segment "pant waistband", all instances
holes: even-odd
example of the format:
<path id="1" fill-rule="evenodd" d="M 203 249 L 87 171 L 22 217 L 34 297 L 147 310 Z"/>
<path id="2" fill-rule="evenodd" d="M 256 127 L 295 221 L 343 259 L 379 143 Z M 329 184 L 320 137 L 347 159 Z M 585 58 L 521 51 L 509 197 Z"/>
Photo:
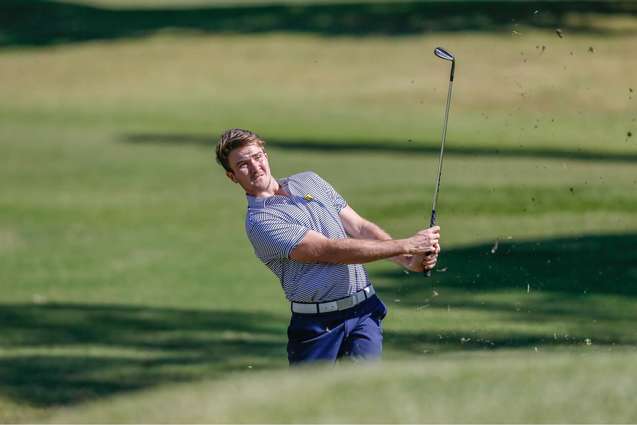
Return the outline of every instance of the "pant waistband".
<path id="1" fill-rule="evenodd" d="M 303 314 L 315 314 L 339 311 L 345 310 L 353 307 L 361 303 L 375 294 L 374 288 L 370 285 L 365 288 L 347 297 L 334 301 L 319 303 L 304 303 L 292 302 L 291 305 L 292 312 Z"/>

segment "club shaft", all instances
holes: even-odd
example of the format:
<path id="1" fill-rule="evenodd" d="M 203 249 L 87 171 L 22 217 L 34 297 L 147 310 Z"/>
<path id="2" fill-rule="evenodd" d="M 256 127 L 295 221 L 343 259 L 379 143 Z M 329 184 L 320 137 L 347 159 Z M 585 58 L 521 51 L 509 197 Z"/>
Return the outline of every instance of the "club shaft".
<path id="1" fill-rule="evenodd" d="M 438 171 L 432 204 L 432 209 L 430 221 L 430 227 L 435 226 L 437 217 L 436 208 L 440 186 L 443 162 L 444 154 L 444 147 L 446 138 L 448 119 L 452 94 L 452 90 L 455 67 L 455 61 L 453 61 L 451 71 L 445 110 L 440 153 L 438 167 Z M 426 277 L 431 277 L 431 270 L 429 270 L 424 273 Z"/>
<path id="2" fill-rule="evenodd" d="M 436 221 L 436 209 L 438 197 L 440 186 L 443 163 L 444 153 L 444 148 L 446 139 L 448 120 L 452 91 L 453 80 L 450 80 L 449 85 L 444 117 L 444 122 L 443 126 L 441 146 L 438 166 L 438 170 L 435 189 L 433 197 L 432 208 L 432 212 L 430 224 L 431 226 L 435 225 Z"/>

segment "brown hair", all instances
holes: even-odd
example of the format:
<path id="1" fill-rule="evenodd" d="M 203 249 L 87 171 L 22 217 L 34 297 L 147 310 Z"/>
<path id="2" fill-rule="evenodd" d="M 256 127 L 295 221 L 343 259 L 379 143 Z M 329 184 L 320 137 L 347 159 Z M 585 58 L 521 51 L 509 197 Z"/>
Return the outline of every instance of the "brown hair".
<path id="1" fill-rule="evenodd" d="M 228 162 L 228 157 L 232 150 L 252 144 L 255 144 L 261 147 L 265 146 L 265 141 L 261 139 L 258 135 L 250 131 L 237 128 L 233 128 L 226 131 L 221 135 L 216 146 L 216 161 L 227 171 L 232 171 L 232 170 Z"/>

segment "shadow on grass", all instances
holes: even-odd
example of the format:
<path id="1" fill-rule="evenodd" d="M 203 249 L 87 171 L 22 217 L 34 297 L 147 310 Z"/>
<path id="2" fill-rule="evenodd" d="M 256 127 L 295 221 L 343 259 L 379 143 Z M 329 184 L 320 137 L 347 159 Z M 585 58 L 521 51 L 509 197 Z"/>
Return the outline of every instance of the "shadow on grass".
<path id="1" fill-rule="evenodd" d="M 0 357 L 0 392 L 12 398 L 37 406 L 55 406 L 73 404 L 122 392 L 173 382 L 182 382 L 214 377 L 234 371 L 285 366 L 285 321 L 263 314 L 250 314 L 228 311 L 195 311 L 126 306 L 65 304 L 38 305 L 20 304 L 0 304 L 0 348 L 6 352 Z"/>
<path id="2" fill-rule="evenodd" d="M 618 295 L 632 298 L 637 297 L 637 234 L 613 234 L 609 235 L 583 236 L 522 241 L 506 240 L 449 250 L 442 253 L 437 271 L 428 283 L 424 286 L 422 276 L 411 275 L 400 281 L 401 291 L 408 295 L 430 287 L 432 283 L 441 287 L 477 293 L 487 291 L 513 291 L 526 292 L 529 287 L 534 291 L 546 291 L 550 293 L 559 293 L 572 298 L 593 294 L 602 295 Z M 402 271 L 382 275 L 389 278 L 398 279 Z"/>
<path id="3" fill-rule="evenodd" d="M 386 343 L 397 349 L 412 351 L 416 353 L 501 348 L 524 348 L 583 345 L 592 340 L 596 346 L 637 345 L 637 334 L 633 331 L 637 312 L 637 234 L 589 236 L 525 241 L 502 241 L 443 251 L 438 269 L 429 280 L 415 273 L 405 277 L 401 271 L 379 274 L 383 296 L 396 307 L 416 311 L 435 311 L 442 321 L 455 323 L 441 332 L 412 333 L 408 332 L 388 332 Z M 502 325 L 486 329 L 480 329 L 479 321 L 471 331 L 470 319 L 462 320 L 467 314 L 471 317 L 487 314 Z"/>
<path id="4" fill-rule="evenodd" d="M 367 152 L 439 155 L 440 151 L 439 141 L 415 142 L 406 142 L 395 141 L 366 143 L 362 142 L 342 141 L 330 141 L 273 139 L 267 138 L 267 146 L 289 150 L 328 153 L 355 152 Z M 533 158 L 596 161 L 621 162 L 637 162 L 637 154 L 629 153 L 594 152 L 579 150 L 574 151 L 558 149 L 512 148 L 502 148 L 445 146 L 445 153 L 453 155 L 508 158 Z M 171 144 L 190 144 L 208 146 L 212 149 L 217 142 L 213 136 L 178 134 L 153 134 L 137 133 L 123 135 L 123 141 L 130 143 Z"/>
<path id="5" fill-rule="evenodd" d="M 399 330 L 385 332 L 386 347 L 411 354 L 510 348 L 531 350 L 535 347 L 586 345 L 586 338 L 591 338 L 595 346 L 637 344 L 634 326 L 637 317 L 637 234 L 577 237 L 521 242 L 501 241 L 493 254 L 491 243 L 444 251 L 440 265 L 449 269 L 445 272 L 438 272 L 429 280 L 414 274 L 407 276 L 401 272 L 372 275 L 382 297 L 392 308 L 410 309 L 414 321 L 422 310 L 435 310 L 438 321 L 421 333 Z M 224 311 L 183 310 L 139 306 L 63 304 L 0 304 L 0 394 L 34 406 L 65 406 L 164 384 L 210 379 L 234 372 L 286 367 L 285 336 L 286 319 L 265 314 Z M 432 296 L 432 284 L 440 294 Z M 393 303 L 399 297 L 400 305 Z"/>
<path id="6" fill-rule="evenodd" d="M 478 0 L 440 1 L 358 1 L 322 4 L 272 4 L 189 8 L 127 8 L 123 9 L 103 8 L 68 1 L 34 0 L 4 0 L 0 6 L 0 46 L 38 46 L 95 40 L 142 36 L 168 29 L 196 31 L 207 33 L 238 33 L 285 32 L 312 33 L 330 36 L 343 35 L 398 35 L 442 31 L 510 31 L 518 24 L 550 29 L 560 27 L 567 31 L 597 31 L 592 19 L 577 22 L 567 19 L 570 12 L 610 15 L 637 15 L 637 6 L 631 1 L 482 1 Z"/>

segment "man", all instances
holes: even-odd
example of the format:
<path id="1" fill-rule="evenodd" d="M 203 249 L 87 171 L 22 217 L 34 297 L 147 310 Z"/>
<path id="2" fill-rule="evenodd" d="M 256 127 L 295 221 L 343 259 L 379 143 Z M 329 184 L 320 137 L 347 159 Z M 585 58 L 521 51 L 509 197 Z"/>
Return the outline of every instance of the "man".
<path id="1" fill-rule="evenodd" d="M 222 135 L 216 147 L 217 160 L 224 168 L 229 179 L 243 188 L 247 196 L 246 231 L 258 257 L 280 280 L 287 299 L 291 302 L 292 315 L 288 331 L 288 357 L 290 364 L 318 361 L 333 361 L 344 356 L 360 359 L 375 359 L 380 357 L 382 349 L 382 333 L 381 322 L 388 310 L 375 294 L 363 264 L 382 259 L 389 259 L 411 271 L 422 272 L 435 266 L 440 248 L 438 226 L 425 229 L 406 239 L 393 239 L 377 225 L 363 218 L 352 209 L 330 184 L 312 172 L 304 172 L 277 180 L 272 176 L 263 140 L 252 132 L 240 129 L 230 129 Z"/>

